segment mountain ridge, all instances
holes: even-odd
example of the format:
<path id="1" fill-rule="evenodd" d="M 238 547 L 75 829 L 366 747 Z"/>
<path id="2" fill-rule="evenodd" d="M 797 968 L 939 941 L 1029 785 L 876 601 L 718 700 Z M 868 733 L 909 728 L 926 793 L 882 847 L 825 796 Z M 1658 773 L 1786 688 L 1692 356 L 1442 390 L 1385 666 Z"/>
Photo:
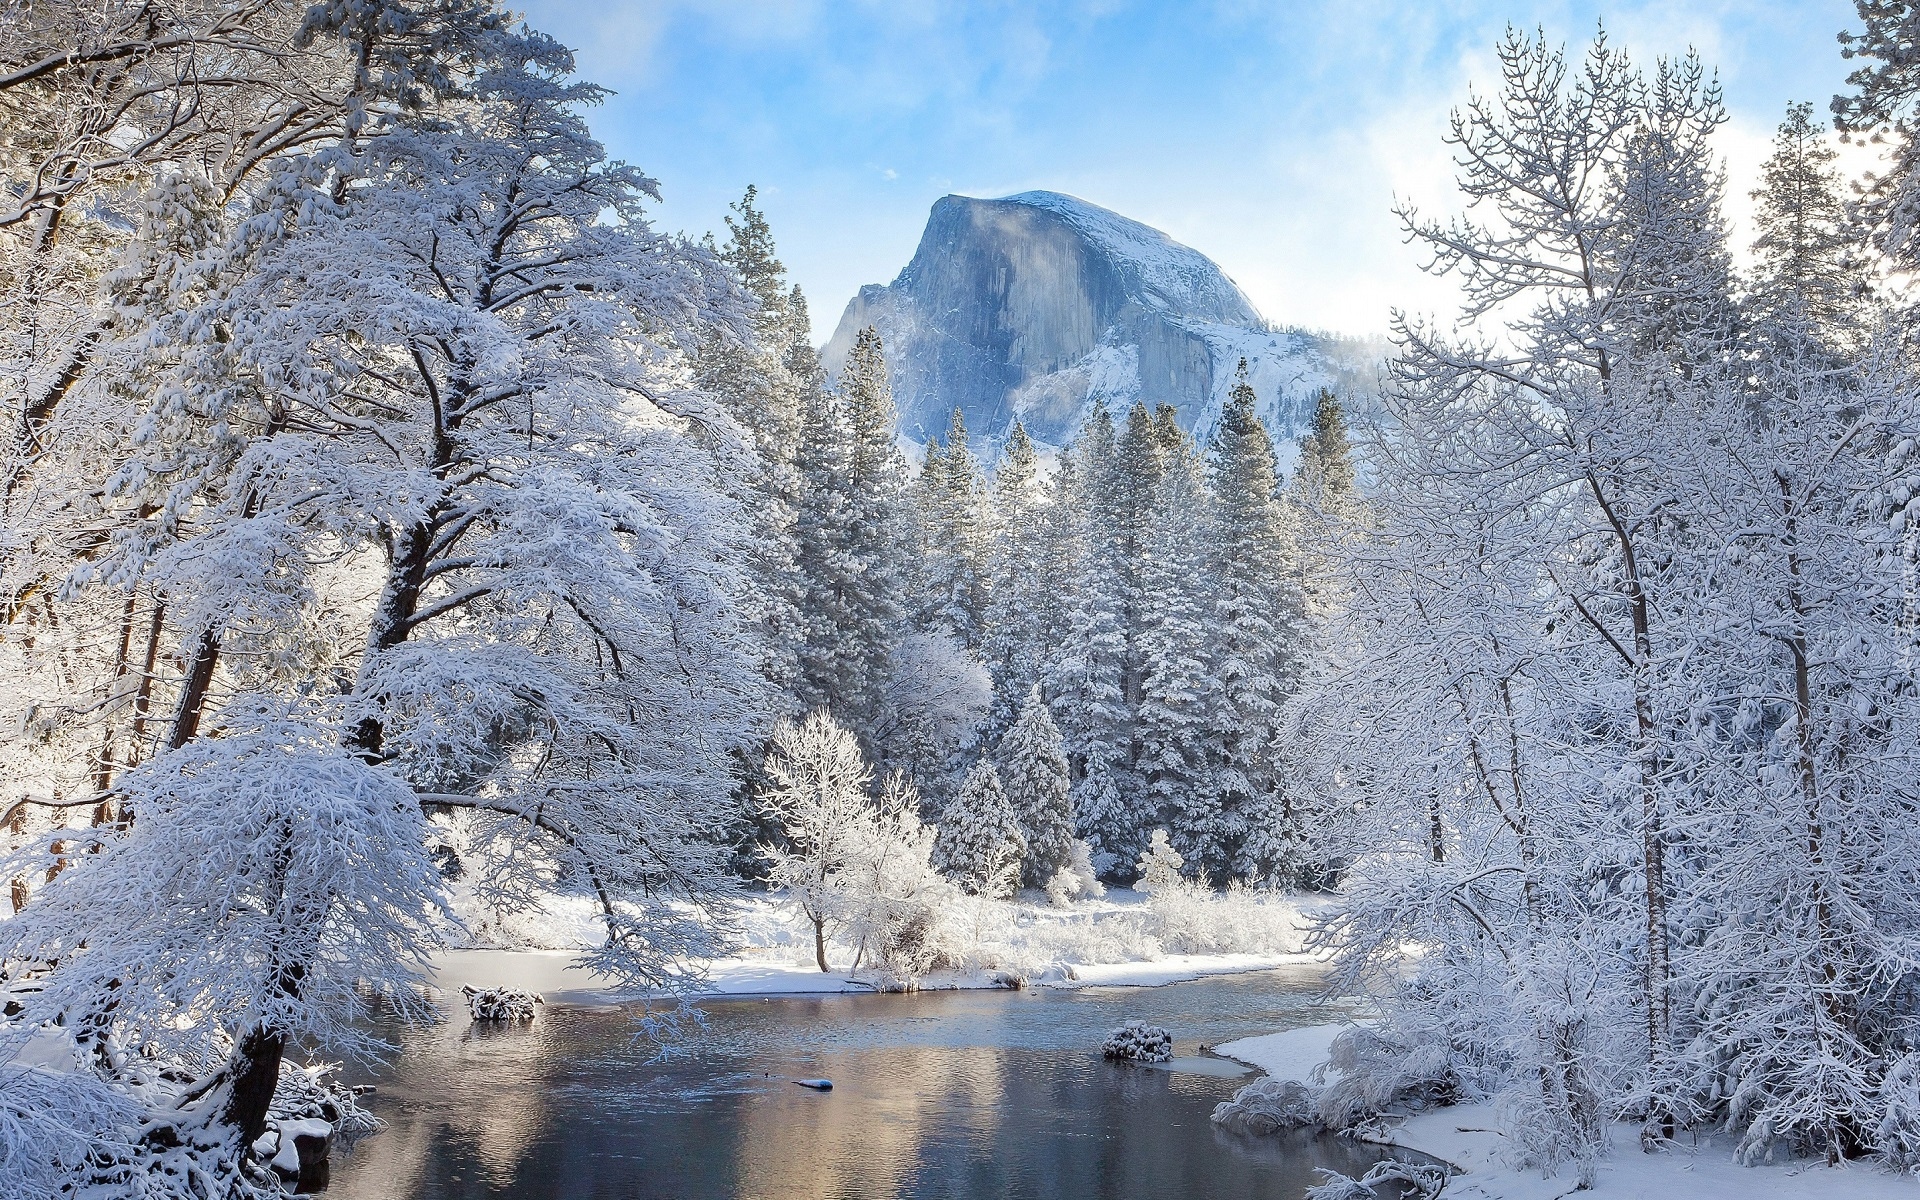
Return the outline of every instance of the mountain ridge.
<path id="1" fill-rule="evenodd" d="M 849 303 L 821 355 L 836 374 L 859 331 L 872 324 L 882 337 L 894 383 L 903 441 L 920 442 L 945 431 L 951 412 L 958 407 L 975 439 L 996 446 L 1018 417 L 1037 441 L 1051 446 L 1066 443 L 1098 404 L 1121 411 L 1136 400 L 1175 407 L 1182 425 L 1203 438 L 1209 436 L 1244 358 L 1263 418 L 1281 439 L 1295 438 L 1311 414 L 1312 396 L 1344 374 L 1316 335 L 1272 327 L 1219 265 L 1155 228 L 1062 192 L 1030 191 L 996 199 L 949 195 L 935 202 L 916 252 L 892 283 L 865 285 Z"/>

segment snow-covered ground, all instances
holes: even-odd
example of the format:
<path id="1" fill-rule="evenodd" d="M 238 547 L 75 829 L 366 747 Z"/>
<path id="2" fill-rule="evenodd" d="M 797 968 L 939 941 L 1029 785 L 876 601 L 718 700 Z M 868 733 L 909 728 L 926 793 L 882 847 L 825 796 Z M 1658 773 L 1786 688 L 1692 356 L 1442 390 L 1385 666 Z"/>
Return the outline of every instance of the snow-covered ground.
<path id="1" fill-rule="evenodd" d="M 1251 894 L 1188 896 L 1158 902 L 1120 887 L 1100 898 L 1058 908 L 1031 894 L 1014 901 L 971 899 L 947 914 L 946 938 L 959 962 L 922 978 L 921 989 L 1157 985 L 1211 975 L 1261 970 L 1313 960 L 1303 952 L 1304 930 L 1318 898 Z M 606 981 L 572 964 L 579 950 L 593 944 L 598 932 L 590 904 L 562 897 L 548 899 L 544 916 L 497 923 L 471 910 L 466 917 L 475 938 L 466 946 L 435 955 L 436 985 L 443 989 L 505 986 L 541 993 L 551 1002 L 594 1003 L 613 999 Z M 850 968 L 855 954 L 846 946 L 830 947 L 830 972 L 821 973 L 814 962 L 811 932 L 797 923 L 779 896 L 753 896 L 741 900 L 731 915 L 742 940 L 738 954 L 707 964 L 709 995 L 766 995 L 870 992 L 873 986 Z"/>
<path id="2" fill-rule="evenodd" d="M 1735 1165 L 1726 1146 L 1705 1139 L 1651 1155 L 1640 1151 L 1636 1126 L 1622 1125 L 1614 1129 L 1611 1151 L 1600 1160 L 1592 1195 L 1597 1200 L 1920 1200 L 1920 1180 L 1892 1173 L 1871 1164 L 1854 1164 L 1836 1168 L 1802 1160 L 1750 1167 Z M 1397 1121 L 1385 1142 L 1443 1159 L 1464 1171 L 1450 1182 L 1445 1196 L 1467 1200 L 1560 1200 L 1577 1194 L 1570 1176 L 1543 1177 L 1536 1171 L 1514 1169 L 1504 1164 L 1498 1120 L 1491 1104 L 1457 1105 Z M 1343 1026 L 1330 1023 L 1237 1040 L 1217 1046 L 1215 1052 L 1259 1068 L 1275 1078 L 1306 1080 L 1315 1066 L 1326 1060 L 1331 1042 Z"/>

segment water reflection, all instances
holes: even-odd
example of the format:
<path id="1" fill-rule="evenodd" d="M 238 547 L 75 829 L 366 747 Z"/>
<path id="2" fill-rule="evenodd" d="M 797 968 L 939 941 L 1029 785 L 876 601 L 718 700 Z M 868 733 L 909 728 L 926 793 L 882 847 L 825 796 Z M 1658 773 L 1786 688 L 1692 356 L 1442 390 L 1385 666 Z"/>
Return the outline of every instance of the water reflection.
<path id="1" fill-rule="evenodd" d="M 661 1063 L 632 1041 L 629 1017 L 617 1009 L 550 1006 L 534 1026 L 487 1030 L 461 1020 L 405 1035 L 403 1056 L 383 1073 L 373 1107 L 391 1126 L 336 1164 L 330 1195 L 355 1200 L 447 1200 L 507 1196 L 544 1200 L 655 1197 L 1018 1197 L 1114 1200 L 1169 1196 L 1298 1197 L 1321 1165 L 1357 1174 L 1379 1156 L 1373 1149 L 1325 1139 L 1242 1139 L 1216 1131 L 1206 1118 L 1238 1079 L 1117 1066 L 1098 1059 L 1096 1048 L 1107 1030 L 1129 1016 L 1157 1021 L 1177 1034 L 1179 1050 L 1328 1017 L 1325 1010 L 1305 1011 L 1315 981 L 1303 973 L 1272 973 L 1143 989 L 728 1001 L 709 1005 L 710 1031 L 691 1051 Z M 812 1075 L 833 1078 L 834 1091 L 817 1094 L 787 1081 Z"/>

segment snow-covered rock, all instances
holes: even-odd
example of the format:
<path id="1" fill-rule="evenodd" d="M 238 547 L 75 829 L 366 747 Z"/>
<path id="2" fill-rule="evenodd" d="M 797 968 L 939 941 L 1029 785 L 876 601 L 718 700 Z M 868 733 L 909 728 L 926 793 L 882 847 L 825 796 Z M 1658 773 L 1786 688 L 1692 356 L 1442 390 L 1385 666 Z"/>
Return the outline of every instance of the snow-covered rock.
<path id="1" fill-rule="evenodd" d="M 473 1019 L 487 1021 L 533 1021 L 535 1017 L 535 1006 L 544 1002 L 543 997 L 536 993 L 510 988 L 478 988 L 464 985 L 461 990 L 466 999 Z"/>
<path id="2" fill-rule="evenodd" d="M 1154 1063 L 1168 1062 L 1172 1059 L 1172 1039 L 1164 1028 L 1137 1021 L 1130 1021 L 1109 1035 L 1103 1046 L 1103 1057 L 1115 1060 Z"/>
<path id="3" fill-rule="evenodd" d="M 892 284 L 862 287 L 824 349 L 824 363 L 837 373 L 860 330 L 872 324 L 883 336 L 904 439 L 917 443 L 946 430 L 953 409 L 960 408 L 975 444 L 997 444 L 1018 415 L 1036 441 L 1058 446 L 1070 438 L 1098 402 L 1119 413 L 1137 399 L 1178 409 L 1181 424 L 1204 439 L 1212 433 L 1241 360 L 1246 359 L 1262 417 L 1282 440 L 1302 430 L 1319 389 L 1351 380 L 1352 356 L 1335 344 L 1302 332 L 1273 330 L 1215 263 L 1157 230 L 1072 196 L 1036 190 L 996 200 L 949 195 L 935 204 L 915 256 Z"/>

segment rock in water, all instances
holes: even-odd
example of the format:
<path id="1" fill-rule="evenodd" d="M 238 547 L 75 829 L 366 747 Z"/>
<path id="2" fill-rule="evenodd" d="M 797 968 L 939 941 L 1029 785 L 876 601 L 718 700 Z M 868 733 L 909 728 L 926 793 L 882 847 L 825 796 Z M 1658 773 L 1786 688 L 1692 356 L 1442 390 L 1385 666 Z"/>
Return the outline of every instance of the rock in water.
<path id="1" fill-rule="evenodd" d="M 797 1079 L 792 1081 L 800 1086 L 819 1091 L 827 1091 L 832 1090 L 833 1085 L 830 1080 L 822 1078 L 815 1079 Z"/>
<path id="2" fill-rule="evenodd" d="M 1097 402 L 1120 414 L 1137 399 L 1178 409 L 1181 424 L 1203 440 L 1211 434 L 1242 358 L 1247 360 L 1262 417 L 1281 439 L 1303 430 L 1319 388 L 1338 384 L 1347 367 L 1329 357 L 1328 344 L 1308 333 L 1273 331 L 1232 281 L 1207 257 L 1140 223 L 1073 197 L 1038 190 L 996 200 L 949 195 L 936 203 L 914 258 L 891 285 L 868 285 L 851 301 L 822 355 L 829 370 L 837 373 L 860 330 L 872 324 L 882 335 L 900 414 L 900 435 L 917 443 L 945 431 L 954 408 L 960 408 L 973 439 L 997 445 L 1018 415 L 1037 442 L 1059 446 L 1071 437 Z"/>
<path id="3" fill-rule="evenodd" d="M 478 988 L 463 986 L 461 990 L 467 999 L 472 1019 L 484 1021 L 533 1021 L 535 1017 L 535 1006 L 544 1002 L 539 994 L 508 988 Z"/>
<path id="4" fill-rule="evenodd" d="M 1166 1062 L 1172 1059 L 1172 1040 L 1166 1029 L 1139 1021 L 1130 1021 L 1111 1033 L 1103 1046 L 1103 1057 L 1114 1060 L 1154 1063 Z"/>

